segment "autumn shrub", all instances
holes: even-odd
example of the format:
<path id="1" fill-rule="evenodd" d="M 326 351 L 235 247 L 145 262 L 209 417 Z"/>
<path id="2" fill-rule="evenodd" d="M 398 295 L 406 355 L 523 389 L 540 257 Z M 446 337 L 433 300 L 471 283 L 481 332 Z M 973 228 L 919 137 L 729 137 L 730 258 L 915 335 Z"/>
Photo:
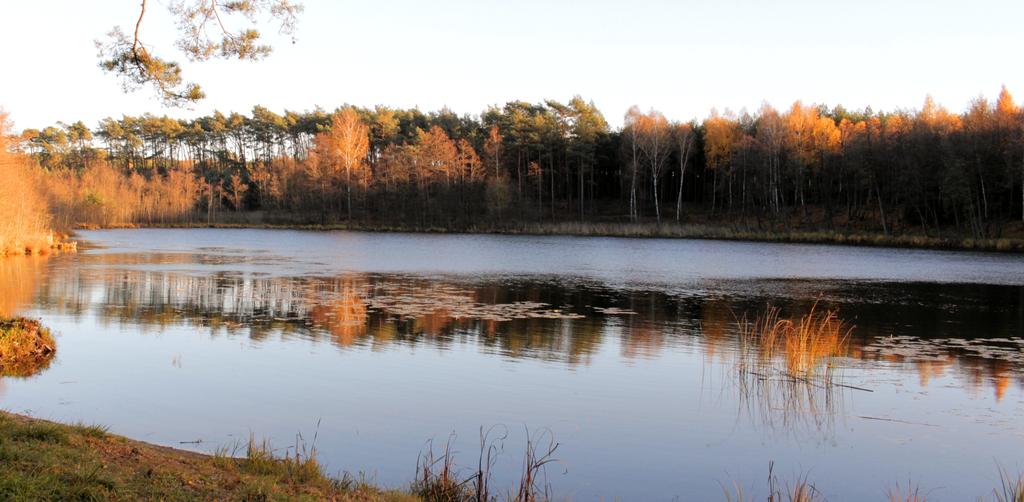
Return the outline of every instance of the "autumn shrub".
<path id="1" fill-rule="evenodd" d="M 196 203 L 202 194 L 203 184 L 184 168 L 173 168 L 162 174 L 152 174 L 148 176 L 135 172 L 125 174 L 123 170 L 103 161 L 99 161 L 80 171 L 59 171 L 48 174 L 47 192 L 57 223 L 68 228 L 83 227 L 112 227 L 139 224 L 160 224 L 189 222 L 196 216 L 195 209 Z"/>
<path id="2" fill-rule="evenodd" d="M 53 243 L 53 239 L 46 202 L 40 189 L 40 182 L 37 170 L 32 169 L 32 161 L 27 157 L 9 151 L 7 137 L 10 125 L 5 113 L 0 110 L 0 256 L 16 254 L 43 254 L 48 252 Z"/>

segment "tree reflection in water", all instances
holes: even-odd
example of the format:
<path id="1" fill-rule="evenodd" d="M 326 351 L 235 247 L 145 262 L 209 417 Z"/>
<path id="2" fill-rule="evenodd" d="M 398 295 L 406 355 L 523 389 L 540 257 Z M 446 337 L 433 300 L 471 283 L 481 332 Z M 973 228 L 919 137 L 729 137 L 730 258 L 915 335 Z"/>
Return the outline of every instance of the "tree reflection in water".
<path id="1" fill-rule="evenodd" d="M 632 288 L 616 288 L 580 280 L 521 277 L 470 278 L 405 274 L 345 274 L 334 277 L 287 277 L 219 270 L 225 258 L 204 259 L 201 254 L 84 254 L 71 264 L 47 268 L 29 259 L 0 262 L 0 309 L 15 311 L 30 303 L 33 289 L 37 307 L 69 316 L 96 316 L 104 325 L 119 324 L 146 329 L 177 324 L 259 341 L 271 337 L 323 338 L 341 347 L 381 348 L 396 344 L 429 344 L 442 349 L 471 342 L 482 350 L 513 358 L 528 358 L 586 365 L 608 343 L 615 343 L 623 359 L 659 358 L 670 349 L 701 351 L 709 363 L 732 364 L 749 356 L 737 321 L 746 312 L 758 312 L 768 300 L 790 316 L 809 311 L 816 299 L 808 294 L 809 285 L 797 281 L 781 282 L 757 293 L 729 293 L 729 286 L 686 295 Z M 842 353 L 828 354 L 835 370 L 858 361 L 887 364 L 918 372 L 921 385 L 953 371 L 973 393 L 990 386 L 999 399 L 1015 381 L 1023 385 L 1024 343 L 1017 337 L 965 338 L 963 320 L 971 322 L 971 332 L 1011 332 L 1024 320 L 1024 293 L 1020 288 L 948 285 L 943 288 L 890 284 L 887 288 L 916 302 L 876 302 L 877 290 L 865 290 L 867 286 L 830 283 L 830 296 L 844 302 L 842 313 L 857 322 L 858 328 L 842 345 Z M 761 409 L 826 409 L 836 403 L 835 388 L 768 389 L 779 381 L 754 379 L 746 382 L 746 396 L 756 396 Z M 1018 306 L 986 316 L 983 308 L 946 314 L 940 307 L 948 299 L 936 298 L 933 306 L 920 300 L 937 290 L 982 305 L 992 301 Z M 816 367 L 819 346 L 802 350 L 779 348 L 791 372 Z M 238 256 L 245 263 L 271 258 Z M 791 406 L 778 405 L 781 398 Z"/>
<path id="2" fill-rule="evenodd" d="M 56 344 L 49 330 L 34 319 L 26 319 L 15 316 L 30 305 L 38 281 L 43 279 L 46 271 L 46 256 L 11 256 L 0 258 L 0 377 L 28 377 L 36 375 L 50 367 L 55 356 Z"/>
<path id="3" fill-rule="evenodd" d="M 46 256 L 12 256 L 0 259 L 0 316 L 5 317 L 13 316 L 31 303 L 37 283 L 44 279 Z"/>

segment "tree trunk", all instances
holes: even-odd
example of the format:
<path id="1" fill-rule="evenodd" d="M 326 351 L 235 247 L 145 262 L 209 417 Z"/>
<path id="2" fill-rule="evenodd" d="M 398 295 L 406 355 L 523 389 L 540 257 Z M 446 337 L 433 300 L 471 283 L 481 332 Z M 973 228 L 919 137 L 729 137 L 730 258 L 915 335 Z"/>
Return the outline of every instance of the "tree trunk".
<path id="1" fill-rule="evenodd" d="M 876 196 L 880 213 L 880 219 L 883 229 L 883 234 L 887 236 L 888 232 L 884 208 L 879 187 L 877 180 L 875 185 Z"/>
<path id="2" fill-rule="evenodd" d="M 680 178 L 678 196 L 677 194 L 676 214 L 675 216 L 678 223 L 681 219 L 681 215 L 683 195 L 684 184 L 686 165 L 686 154 L 680 154 L 684 157 L 681 161 L 680 170 Z"/>
<path id="3" fill-rule="evenodd" d="M 321 185 L 320 189 L 321 195 L 321 225 L 326 225 L 327 203 L 327 188 L 325 180 L 321 177 Z"/>
<path id="4" fill-rule="evenodd" d="M 982 201 L 983 215 L 986 220 L 988 217 L 988 207 L 986 189 L 983 175 L 980 169 L 978 169 Z"/>
<path id="5" fill-rule="evenodd" d="M 352 218 L 351 192 L 350 171 L 347 167 L 346 170 L 346 187 L 347 218 L 350 222 Z"/>
<path id="6" fill-rule="evenodd" d="M 630 217 L 633 222 L 637 221 L 638 214 L 637 210 L 636 189 L 636 181 L 638 168 L 635 149 L 637 148 L 634 146 L 633 160 L 632 165 L 632 172 L 630 190 Z"/>
<path id="7" fill-rule="evenodd" d="M 549 167 L 551 173 L 550 180 L 550 201 L 549 201 L 551 213 L 551 219 L 553 222 L 556 218 L 555 209 L 556 194 L 555 185 L 555 166 L 554 168 L 555 156 L 554 151 L 552 151 Z M 566 167 L 566 171 L 568 171 L 568 167 Z M 571 204 L 567 207 L 571 208 Z"/>
<path id="8" fill-rule="evenodd" d="M 658 176 L 652 176 L 653 183 L 653 187 L 654 203 L 656 215 L 656 221 L 660 224 L 660 207 L 658 191 Z"/>
<path id="9" fill-rule="evenodd" d="M 712 206 L 711 211 L 713 215 L 716 209 L 717 195 L 717 169 L 713 169 L 712 194 Z"/>
<path id="10" fill-rule="evenodd" d="M 584 181 L 584 163 L 582 159 L 581 159 L 579 167 L 578 178 L 579 192 L 578 190 L 579 208 L 579 216 L 581 223 L 584 219 L 584 202 L 585 198 Z"/>
<path id="11" fill-rule="evenodd" d="M 538 175 L 538 220 L 543 220 L 544 213 L 543 212 L 543 170 Z M 552 177 L 552 183 L 553 181 L 553 175 Z"/>

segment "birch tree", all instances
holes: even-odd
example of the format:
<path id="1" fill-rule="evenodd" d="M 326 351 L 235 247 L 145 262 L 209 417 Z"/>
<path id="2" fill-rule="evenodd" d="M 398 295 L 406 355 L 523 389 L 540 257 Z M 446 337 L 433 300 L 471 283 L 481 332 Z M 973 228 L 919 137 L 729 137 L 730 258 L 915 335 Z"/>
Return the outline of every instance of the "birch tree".
<path id="1" fill-rule="evenodd" d="M 654 207 L 657 221 L 661 221 L 659 193 L 658 184 L 668 159 L 672 151 L 672 142 L 671 129 L 666 118 L 659 112 L 652 110 L 646 114 L 639 117 L 638 126 L 640 139 L 639 144 L 652 183 Z"/>
<path id="2" fill-rule="evenodd" d="M 673 129 L 673 135 L 676 145 L 679 163 L 679 186 L 677 196 L 675 218 L 678 223 L 681 219 L 682 205 L 684 190 L 684 183 L 686 171 L 692 152 L 695 137 L 694 128 L 692 123 L 677 124 Z"/>

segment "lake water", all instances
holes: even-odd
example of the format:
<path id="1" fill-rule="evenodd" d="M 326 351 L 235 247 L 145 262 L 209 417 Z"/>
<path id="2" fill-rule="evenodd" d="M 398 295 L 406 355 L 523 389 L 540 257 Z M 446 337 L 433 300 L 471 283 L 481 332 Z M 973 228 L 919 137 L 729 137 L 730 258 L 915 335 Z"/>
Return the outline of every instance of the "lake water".
<path id="1" fill-rule="evenodd" d="M 42 260 L 18 259 L 0 262 L 0 309 L 40 318 L 57 333 L 58 358 L 34 378 L 0 380 L 0 407 L 58 421 L 106 424 L 112 432 L 153 443 L 209 452 L 250 438 L 268 438 L 284 453 L 300 436 L 332 473 L 351 472 L 386 486 L 407 486 L 428 439 L 442 445 L 450 436 L 459 466 L 476 466 L 481 426 L 507 436 L 494 470 L 494 485 L 509 489 L 518 477 L 526 434 L 549 434 L 560 444 L 546 476 L 556 496 L 576 500 L 721 500 L 723 485 L 743 484 L 748 495 L 764 495 L 769 461 L 782 482 L 806 475 L 829 500 L 882 500 L 886 489 L 913 480 L 933 500 L 968 500 L 990 495 L 999 482 L 997 464 L 1014 473 L 1024 468 L 1024 257 L 994 254 L 687 240 L 236 230 L 152 230 L 80 231 L 81 253 Z M 853 330 L 844 352 L 832 361 L 835 385 L 813 385 L 773 375 L 753 379 L 737 370 L 742 353 L 736 322 L 776 305 L 786 317 L 806 314 L 817 301 L 819 310 L 835 309 Z"/>

